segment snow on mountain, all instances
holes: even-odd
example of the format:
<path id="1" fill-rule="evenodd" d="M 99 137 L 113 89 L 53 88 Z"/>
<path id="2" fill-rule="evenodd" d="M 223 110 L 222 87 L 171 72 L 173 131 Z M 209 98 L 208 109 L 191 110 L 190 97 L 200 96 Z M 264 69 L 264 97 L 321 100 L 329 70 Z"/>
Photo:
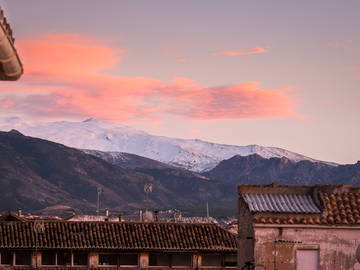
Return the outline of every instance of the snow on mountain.
<path id="1" fill-rule="evenodd" d="M 278 157 L 286 157 L 292 161 L 308 160 L 314 162 L 318 161 L 308 157 L 276 147 L 267 147 L 256 145 L 238 146 L 212 143 L 196 139 L 181 139 L 150 135 L 146 132 L 140 131 L 128 126 L 94 119 L 88 119 L 82 122 L 74 122 L 64 121 L 44 123 L 27 123 L 18 118 L 14 117 L 5 119 L 0 122 L 0 129 L 6 131 L 15 129 L 26 135 L 40 138 L 60 143 L 72 147 L 83 149 L 90 149 L 103 151 L 120 152 L 126 152 L 142 156 L 180 167 L 198 172 L 205 171 L 212 169 L 222 160 L 231 158 L 235 155 L 247 156 L 255 153 L 265 158 Z"/>

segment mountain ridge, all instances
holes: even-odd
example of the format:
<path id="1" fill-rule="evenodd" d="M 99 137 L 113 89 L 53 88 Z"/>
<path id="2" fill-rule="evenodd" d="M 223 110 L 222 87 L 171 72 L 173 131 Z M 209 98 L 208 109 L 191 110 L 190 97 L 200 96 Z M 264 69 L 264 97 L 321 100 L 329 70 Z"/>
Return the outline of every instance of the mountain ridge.
<path id="1" fill-rule="evenodd" d="M 80 150 L 42 139 L 26 136 L 13 129 L 9 132 L 0 132 L 0 184 L 2 188 L 0 195 L 0 210 L 12 210 L 19 208 L 28 211 L 53 208 L 57 206 L 67 206 L 87 212 L 94 212 L 96 205 L 96 191 L 98 187 L 104 191 L 101 205 L 114 211 L 131 210 L 145 208 L 157 209 L 172 208 L 182 209 L 188 212 L 204 213 L 204 205 L 209 202 L 210 207 L 220 215 L 228 214 L 233 215 L 236 211 L 236 192 L 238 184 L 268 184 L 272 182 L 278 182 L 282 184 L 302 185 L 327 184 L 343 184 L 360 185 L 360 161 L 354 164 L 334 166 L 306 161 L 295 162 L 285 157 L 267 159 L 255 154 L 247 156 L 237 155 L 221 162 L 213 169 L 205 173 L 200 174 L 136 155 L 124 153 L 117 159 L 105 152 L 101 158 L 97 157 L 99 152 L 89 155 Z M 153 184 L 153 193 L 147 196 L 143 189 L 145 184 Z M 106 155 L 110 160 L 106 161 Z"/>
<path id="2" fill-rule="evenodd" d="M 18 132 L 12 131 L 10 132 L 0 132 L 0 184 L 2 188 L 0 195 L 0 210 L 4 211 L 19 208 L 29 211 L 39 210 L 50 206 L 65 205 L 84 211 L 94 211 L 96 207 L 96 191 L 99 187 L 103 191 L 102 198 L 102 207 L 119 211 L 149 207 L 157 209 L 161 209 L 165 206 L 172 208 L 181 206 L 186 207 L 192 207 L 209 198 L 222 200 L 223 195 L 216 183 L 212 181 L 201 181 L 193 175 L 187 176 L 183 174 L 176 178 L 176 171 L 156 171 L 152 174 L 140 169 L 138 171 L 111 164 L 102 159 L 85 153 L 80 150 L 49 141 L 23 135 Z M 152 184 L 154 188 L 151 196 L 146 196 L 143 189 L 145 184 Z M 173 174 L 173 178 L 167 177 L 166 173 Z M 181 190 L 181 186 L 186 188 Z"/>
<path id="3" fill-rule="evenodd" d="M 256 145 L 239 146 L 235 145 L 218 144 L 197 139 L 182 139 L 151 135 L 143 131 L 138 130 L 128 126 L 113 123 L 90 118 L 80 122 L 59 121 L 55 122 L 35 124 L 30 124 L 24 123 L 20 118 L 10 118 L 4 121 L 0 128 L 8 130 L 14 128 L 27 135 L 46 139 L 80 149 L 88 149 L 100 151 L 117 152 L 124 152 L 138 155 L 172 165 L 197 172 L 210 171 L 223 160 L 238 154 L 245 156 L 253 154 L 258 154 L 265 158 L 278 157 L 286 157 L 295 161 L 308 160 L 314 162 L 321 162 L 332 165 L 338 165 L 330 162 L 319 161 L 300 154 L 276 147 L 268 147 Z"/>
<path id="4" fill-rule="evenodd" d="M 329 184 L 360 185 L 360 161 L 354 164 L 350 164 L 333 166 L 319 162 L 312 162 L 305 160 L 297 162 L 292 161 L 286 157 L 265 159 L 257 154 L 244 157 L 238 155 L 221 162 L 213 169 L 202 174 L 211 179 L 222 179 L 225 183 L 234 185 L 243 184 L 269 184 L 273 182 L 277 182 L 281 184 L 302 185 Z"/>

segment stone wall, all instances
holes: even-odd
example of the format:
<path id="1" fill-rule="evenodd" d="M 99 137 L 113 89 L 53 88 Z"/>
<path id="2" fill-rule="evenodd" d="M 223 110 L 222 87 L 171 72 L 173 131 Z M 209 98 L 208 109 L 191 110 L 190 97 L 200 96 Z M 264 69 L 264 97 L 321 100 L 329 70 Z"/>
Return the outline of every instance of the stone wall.
<path id="1" fill-rule="evenodd" d="M 238 225 L 239 223 L 238 230 L 238 265 L 241 269 L 245 264 L 249 262 L 253 263 L 254 259 L 254 233 L 252 220 L 253 218 L 245 202 L 241 196 L 239 196 L 238 219 Z"/>
<path id="2" fill-rule="evenodd" d="M 254 229 L 255 243 L 254 254 L 256 270 L 296 270 L 296 250 L 317 250 L 319 254 L 319 270 L 341 270 L 360 269 L 356 259 L 356 251 L 360 243 L 360 228 L 348 227 L 294 226 L 279 227 L 264 225 L 257 225 Z"/>

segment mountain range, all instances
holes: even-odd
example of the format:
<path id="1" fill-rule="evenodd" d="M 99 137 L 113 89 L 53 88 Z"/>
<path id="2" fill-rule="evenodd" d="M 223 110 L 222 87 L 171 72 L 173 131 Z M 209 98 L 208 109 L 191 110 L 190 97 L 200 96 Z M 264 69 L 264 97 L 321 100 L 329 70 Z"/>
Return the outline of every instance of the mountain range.
<path id="1" fill-rule="evenodd" d="M 42 137 L 51 137 L 74 142 L 79 141 L 81 150 L 58 143 L 38 138 L 26 136 L 16 130 L 0 133 L 0 184 L 2 188 L 0 195 L 0 210 L 4 211 L 19 208 L 29 211 L 43 212 L 47 209 L 75 209 L 82 212 L 95 213 L 97 189 L 101 190 L 101 208 L 108 208 L 114 211 L 132 211 L 136 209 L 163 209 L 176 208 L 198 215 L 205 214 L 205 206 L 208 201 L 213 215 L 228 215 L 235 214 L 237 184 L 268 184 L 274 182 L 299 185 L 328 184 L 343 184 L 360 185 L 360 161 L 355 164 L 337 165 L 308 158 L 281 149 L 277 152 L 272 148 L 263 147 L 257 148 L 262 154 L 243 152 L 213 163 L 207 170 L 199 172 L 185 169 L 185 162 L 179 167 L 175 165 L 174 159 L 168 159 L 166 163 L 146 157 L 127 152 L 93 150 L 100 145 L 119 145 L 116 150 L 127 149 L 126 142 L 143 142 L 142 147 L 157 146 L 156 150 L 159 155 L 163 147 L 182 147 L 188 144 L 194 145 L 191 153 L 196 153 L 194 160 L 201 163 L 191 163 L 198 169 L 208 161 L 208 154 L 212 152 L 210 145 L 214 145 L 215 149 L 228 149 L 227 155 L 235 149 L 246 149 L 239 146 L 225 146 L 194 140 L 185 140 L 154 136 L 129 128 L 95 120 L 90 120 L 83 122 L 58 122 L 40 125 L 27 125 L 17 119 L 8 119 L 7 124 L 13 127 L 20 127 L 24 130 L 42 133 Z M 152 184 L 153 192 L 149 194 L 144 193 L 144 185 Z M 281 151 L 287 155 L 279 157 Z M 202 149 L 207 151 L 202 155 Z M 123 145 L 120 138 L 124 138 Z"/>
<path id="2" fill-rule="evenodd" d="M 333 166 L 319 162 L 311 162 L 306 160 L 295 162 L 285 157 L 279 158 L 274 158 L 266 159 L 256 154 L 245 157 L 237 155 L 221 162 L 215 168 L 202 174 L 211 179 L 221 179 L 222 183 L 234 185 L 241 184 L 269 184 L 275 182 L 282 184 L 295 185 L 335 184 L 346 185 L 360 185 L 360 161 L 354 164 Z"/>
<path id="3" fill-rule="evenodd" d="M 26 135 L 40 138 L 60 143 L 72 147 L 80 149 L 88 149 L 109 152 L 116 156 L 118 152 L 124 152 L 134 154 L 145 157 L 178 167 L 197 172 L 201 172 L 208 171 L 212 169 L 223 160 L 228 159 L 236 155 L 246 156 L 254 154 L 257 154 L 265 158 L 278 157 L 278 158 L 285 157 L 293 161 L 308 160 L 314 162 L 319 161 L 284 149 L 273 147 L 268 147 L 256 145 L 238 146 L 212 143 L 196 139 L 182 139 L 151 135 L 143 131 L 140 131 L 128 126 L 92 119 L 91 118 L 81 122 L 73 122 L 65 121 L 29 124 L 17 117 L 3 119 L 0 125 L 0 129 L 6 131 L 15 129 Z"/>
<path id="4" fill-rule="evenodd" d="M 102 190 L 101 200 L 102 208 L 109 208 L 113 210 L 129 210 L 149 207 L 157 209 L 182 207 L 188 208 L 210 199 L 222 200 L 224 193 L 220 184 L 215 181 L 209 181 L 206 177 L 167 165 L 151 166 L 146 165 L 157 162 L 131 155 L 134 165 L 139 158 L 141 166 L 120 166 L 114 165 L 92 155 L 87 154 L 82 151 L 49 141 L 26 136 L 15 130 L 8 132 L 0 132 L 0 183 L 2 190 L 0 197 L 0 210 L 4 211 L 19 208 L 29 211 L 35 211 L 50 207 L 66 205 L 82 211 L 95 211 L 97 190 Z M 145 184 L 153 185 L 153 191 L 150 195 L 145 194 L 144 189 Z"/>

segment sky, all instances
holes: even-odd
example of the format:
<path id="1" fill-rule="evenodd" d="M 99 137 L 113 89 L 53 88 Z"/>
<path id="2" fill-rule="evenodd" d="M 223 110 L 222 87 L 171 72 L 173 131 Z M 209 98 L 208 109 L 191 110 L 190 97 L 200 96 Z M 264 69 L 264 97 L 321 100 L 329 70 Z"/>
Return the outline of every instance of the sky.
<path id="1" fill-rule="evenodd" d="M 354 163 L 360 159 L 360 15 L 360 1 L 308 0 L 297 1 L 281 0 L 266 1 L 160 0 L 64 0 L 60 1 L 38 0 L 0 0 L 0 5 L 4 10 L 16 38 L 15 44 L 24 66 L 25 73 L 18 82 L 0 82 L 0 118 L 17 116 L 30 121 L 84 120 L 90 117 L 129 125 L 156 135 L 184 138 L 195 138 L 220 143 L 239 145 L 255 144 L 280 147 L 318 159 L 341 163 Z"/>

